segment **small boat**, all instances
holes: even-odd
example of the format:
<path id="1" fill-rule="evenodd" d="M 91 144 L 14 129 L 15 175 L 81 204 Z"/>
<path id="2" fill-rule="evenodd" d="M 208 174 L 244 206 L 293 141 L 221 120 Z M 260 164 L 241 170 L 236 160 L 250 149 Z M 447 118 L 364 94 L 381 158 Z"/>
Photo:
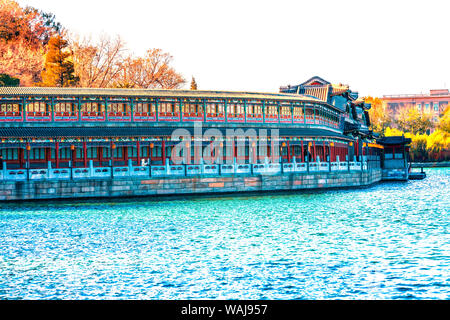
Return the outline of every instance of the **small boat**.
<path id="1" fill-rule="evenodd" d="M 409 177 L 408 175 L 409 180 L 422 180 L 426 178 L 426 174 L 423 170 L 423 168 L 421 168 L 421 172 L 409 172 Z"/>
<path id="2" fill-rule="evenodd" d="M 426 173 L 424 172 L 412 172 L 410 173 L 409 174 L 409 180 L 422 180 L 426 178 Z"/>

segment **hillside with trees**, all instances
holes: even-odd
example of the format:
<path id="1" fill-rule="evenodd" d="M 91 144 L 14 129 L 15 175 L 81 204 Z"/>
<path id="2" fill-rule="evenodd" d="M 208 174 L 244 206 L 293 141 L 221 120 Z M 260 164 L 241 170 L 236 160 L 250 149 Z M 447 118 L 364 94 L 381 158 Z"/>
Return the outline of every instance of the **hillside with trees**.
<path id="1" fill-rule="evenodd" d="M 102 34 L 96 42 L 88 37 L 80 40 L 79 36 L 72 34 L 57 22 L 53 14 L 43 12 L 35 8 L 29 7 L 22 8 L 15 0 L 0 0 L 0 75 L 5 79 L 19 79 L 20 86 L 77 87 L 99 88 L 114 87 L 175 89 L 183 86 L 186 82 L 183 76 L 170 65 L 173 59 L 171 55 L 161 49 L 153 48 L 148 49 L 144 56 L 136 56 L 129 54 L 124 41 L 119 37 L 112 37 Z"/>

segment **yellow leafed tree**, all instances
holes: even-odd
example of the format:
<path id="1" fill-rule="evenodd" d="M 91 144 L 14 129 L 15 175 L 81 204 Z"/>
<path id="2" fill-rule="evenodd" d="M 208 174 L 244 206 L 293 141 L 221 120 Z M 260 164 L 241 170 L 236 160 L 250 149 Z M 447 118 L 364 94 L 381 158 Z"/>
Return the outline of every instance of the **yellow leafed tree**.
<path id="1" fill-rule="evenodd" d="M 369 109 L 369 115 L 373 132 L 383 135 L 386 129 L 390 125 L 392 121 L 388 111 L 383 105 L 381 99 L 374 97 L 365 97 L 365 102 L 371 104 L 371 109 Z"/>
<path id="2" fill-rule="evenodd" d="M 450 106 L 448 106 L 444 112 L 444 113 L 440 120 L 439 125 L 439 129 L 448 134 L 449 136 L 450 134 Z"/>
<path id="3" fill-rule="evenodd" d="M 428 137 L 427 142 L 427 150 L 436 158 L 442 150 L 447 149 L 449 148 L 450 144 L 450 136 L 444 132 L 438 129 L 439 130 L 436 130 Z"/>
<path id="4" fill-rule="evenodd" d="M 59 35 L 58 35 L 51 38 L 48 44 L 48 51 L 46 55 L 44 69 L 42 73 L 42 83 L 38 84 L 41 86 L 54 87 L 67 87 L 74 86 L 78 80 L 74 73 L 74 65 L 71 59 L 73 54 L 67 49 L 68 45 L 68 41 L 64 39 Z"/>
<path id="5" fill-rule="evenodd" d="M 411 108 L 404 109 L 400 111 L 399 116 L 397 123 L 399 129 L 405 132 L 409 132 L 415 134 L 419 133 L 423 134 L 428 132 L 428 133 L 432 130 L 434 126 L 432 120 L 432 116 L 428 113 L 423 113 L 419 112 L 416 108 L 411 107 Z"/>

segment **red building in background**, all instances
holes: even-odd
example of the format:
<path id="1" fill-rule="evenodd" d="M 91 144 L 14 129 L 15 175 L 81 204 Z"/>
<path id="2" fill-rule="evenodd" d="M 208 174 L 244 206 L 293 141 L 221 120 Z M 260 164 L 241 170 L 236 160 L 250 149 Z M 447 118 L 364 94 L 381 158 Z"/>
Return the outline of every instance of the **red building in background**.
<path id="1" fill-rule="evenodd" d="M 429 94 L 422 94 L 386 95 L 382 97 L 382 100 L 384 105 L 394 119 L 398 119 L 400 110 L 412 107 L 423 113 L 431 113 L 433 122 L 437 123 L 449 104 L 450 98 L 450 93 L 448 89 L 435 89 L 431 90 Z"/>

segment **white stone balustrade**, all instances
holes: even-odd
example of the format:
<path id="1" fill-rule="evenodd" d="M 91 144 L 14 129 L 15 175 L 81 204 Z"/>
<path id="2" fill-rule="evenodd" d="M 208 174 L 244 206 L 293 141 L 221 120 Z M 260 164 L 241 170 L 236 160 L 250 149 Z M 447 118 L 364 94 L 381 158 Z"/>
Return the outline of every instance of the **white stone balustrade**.
<path id="1" fill-rule="evenodd" d="M 307 172 L 308 170 L 307 163 L 305 162 L 301 163 L 296 163 L 295 166 L 295 172 Z"/>
<path id="2" fill-rule="evenodd" d="M 193 175 L 200 175 L 202 171 L 201 165 L 187 164 L 186 167 L 186 175 L 190 176 Z"/>
<path id="3" fill-rule="evenodd" d="M 86 178 L 90 178 L 91 176 L 90 172 L 90 168 L 74 168 L 72 169 L 73 175 L 72 177 L 75 179 Z"/>
<path id="4" fill-rule="evenodd" d="M 318 164 L 319 171 L 326 172 L 330 171 L 329 163 L 327 162 L 318 162 L 319 166 Z"/>
<path id="5" fill-rule="evenodd" d="M 145 176 L 149 176 L 149 167 L 147 166 L 134 166 L 136 167 L 131 167 L 130 174 L 130 176 L 136 176 L 134 177 Z"/>
<path id="6" fill-rule="evenodd" d="M 152 164 L 151 169 L 151 176 L 165 176 L 166 174 L 166 167 L 164 166 L 158 165 L 160 166 L 155 165 L 154 167 Z"/>
<path id="7" fill-rule="evenodd" d="M 249 164 L 236 164 L 235 167 L 235 173 L 238 174 L 251 174 L 251 165 Z"/>
<path id="8" fill-rule="evenodd" d="M 88 168 L 51 168 L 50 162 L 47 169 L 42 168 L 30 169 L 6 169 L 0 170 L 0 180 L 18 181 L 33 180 L 61 180 L 99 178 L 147 177 L 182 176 L 205 175 L 251 174 L 260 175 L 265 174 L 279 174 L 283 173 L 287 174 L 291 173 L 351 171 L 368 171 L 368 165 L 367 158 L 361 157 L 362 161 L 340 162 L 338 156 L 335 162 L 297 162 L 295 158 L 289 163 L 269 163 L 267 158 L 264 163 L 254 164 L 239 164 L 235 162 L 232 164 L 183 164 L 175 165 L 168 162 L 164 165 L 138 166 L 133 166 L 130 160 L 128 166 L 116 167 L 94 167 L 91 160 Z"/>
<path id="9" fill-rule="evenodd" d="M 67 180 L 70 179 L 71 175 L 71 169 L 69 168 L 58 168 L 54 169 L 49 169 L 48 172 L 48 179 L 63 179 Z"/>
<path id="10" fill-rule="evenodd" d="M 331 167 L 331 171 L 339 171 L 339 163 L 337 162 L 332 162 L 330 163 Z"/>
<path id="11" fill-rule="evenodd" d="M 114 167 L 113 170 L 113 176 L 116 177 L 129 177 L 130 175 L 129 167 Z"/>
<path id="12" fill-rule="evenodd" d="M 185 165 L 169 165 L 167 168 L 167 175 L 174 176 L 184 176 L 185 174 Z"/>
<path id="13" fill-rule="evenodd" d="M 27 180 L 27 170 L 25 169 L 12 170 L 8 170 L 4 169 L 3 172 L 3 177 L 5 180 L 9 180 L 22 181 Z"/>
<path id="14" fill-rule="evenodd" d="M 202 168 L 203 174 L 219 174 L 219 165 L 217 164 L 204 164 Z"/>
<path id="15" fill-rule="evenodd" d="M 234 174 L 235 172 L 235 164 L 225 164 L 221 165 L 221 174 Z"/>

